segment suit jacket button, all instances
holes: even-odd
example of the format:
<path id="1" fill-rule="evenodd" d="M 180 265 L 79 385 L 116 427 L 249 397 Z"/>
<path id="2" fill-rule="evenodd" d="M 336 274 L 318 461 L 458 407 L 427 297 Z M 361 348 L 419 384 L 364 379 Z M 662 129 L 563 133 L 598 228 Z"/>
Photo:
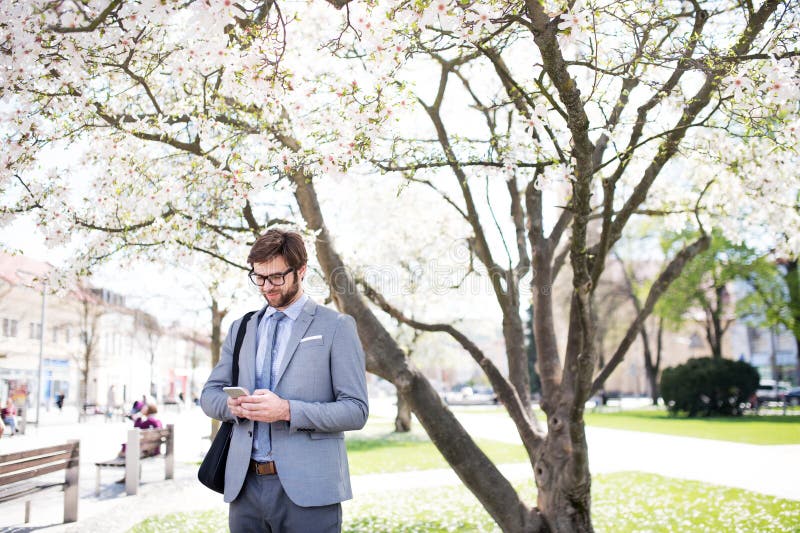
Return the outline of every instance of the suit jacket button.
<path id="1" fill-rule="evenodd" d="M 252 431 L 248 431 L 248 434 L 251 438 L 253 434 L 252 435 Z"/>

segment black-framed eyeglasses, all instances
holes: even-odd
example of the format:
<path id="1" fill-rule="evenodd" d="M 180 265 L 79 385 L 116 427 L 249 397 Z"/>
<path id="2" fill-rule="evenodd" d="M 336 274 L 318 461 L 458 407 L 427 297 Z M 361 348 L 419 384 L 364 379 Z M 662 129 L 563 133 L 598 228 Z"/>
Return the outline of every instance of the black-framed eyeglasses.
<path id="1" fill-rule="evenodd" d="M 260 275 L 251 269 L 248 275 L 253 284 L 260 287 L 264 285 L 268 281 L 273 286 L 281 286 L 285 284 L 285 277 L 296 269 L 291 267 L 284 272 L 271 274 L 266 276 Z"/>

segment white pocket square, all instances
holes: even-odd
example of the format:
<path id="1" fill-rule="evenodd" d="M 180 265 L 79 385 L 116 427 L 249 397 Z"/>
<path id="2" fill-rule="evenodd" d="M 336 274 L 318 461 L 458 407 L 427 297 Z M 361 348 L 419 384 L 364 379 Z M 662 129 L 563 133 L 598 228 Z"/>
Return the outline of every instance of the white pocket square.
<path id="1" fill-rule="evenodd" d="M 300 340 L 300 343 L 307 342 L 307 341 L 320 340 L 322 339 L 322 335 L 316 335 L 312 336 L 306 337 Z"/>

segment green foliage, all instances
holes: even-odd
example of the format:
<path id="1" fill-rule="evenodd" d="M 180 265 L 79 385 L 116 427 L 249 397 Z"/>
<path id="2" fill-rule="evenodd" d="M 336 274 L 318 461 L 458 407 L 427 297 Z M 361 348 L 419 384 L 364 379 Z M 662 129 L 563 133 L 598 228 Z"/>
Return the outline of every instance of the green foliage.
<path id="1" fill-rule="evenodd" d="M 734 280 L 745 280 L 755 274 L 768 271 L 772 268 L 767 260 L 753 249 L 741 244 L 735 244 L 723 236 L 719 231 L 715 230 L 712 234 L 712 238 L 709 248 L 697 256 L 687 264 L 679 278 L 675 280 L 656 305 L 656 314 L 665 318 L 672 328 L 682 325 L 688 311 L 693 308 L 717 310 L 716 291 L 722 291 Z M 698 236 L 690 231 L 678 234 L 669 234 L 662 242 L 662 247 L 668 255 L 682 248 L 687 241 L 695 240 Z"/>
<path id="2" fill-rule="evenodd" d="M 666 411 L 667 410 L 652 410 L 609 412 L 586 412 L 585 419 L 588 426 L 663 434 L 762 445 L 793 445 L 800 444 L 800 416 L 766 415 L 734 417 L 677 418 Z"/>
<path id="3" fill-rule="evenodd" d="M 756 326 L 770 327 L 781 326 L 793 333 L 796 338 L 800 338 L 800 272 L 797 258 L 779 260 L 778 264 L 770 263 L 759 269 L 752 272 L 746 280 L 752 291 L 737 303 L 737 311 L 747 317 L 748 322 Z"/>
<path id="4" fill-rule="evenodd" d="M 800 502 L 771 497 L 743 490 L 637 472 L 623 472 L 596 476 L 592 485 L 593 519 L 596 530 L 619 533 L 639 531 L 659 532 L 714 531 L 760 532 L 767 531 L 795 531 L 800 520 Z M 343 531 L 350 533 L 383 533 L 498 532 L 497 526 L 471 493 L 461 485 L 432 488 L 381 492 L 357 496 L 354 500 L 345 502 Z M 177 513 L 151 517 L 132 528 L 129 533 L 194 533 L 227 531 L 227 517 L 225 511 L 205 511 L 194 513 Z M 516 484 L 523 498 L 530 503 L 536 502 L 536 490 L 532 482 Z"/>
<path id="5" fill-rule="evenodd" d="M 671 413 L 686 412 L 691 418 L 702 412 L 705 415 L 741 415 L 743 406 L 757 389 L 759 381 L 759 375 L 756 369 L 746 362 L 715 358 L 695 358 L 675 367 L 664 369 L 661 380 L 661 393 Z"/>

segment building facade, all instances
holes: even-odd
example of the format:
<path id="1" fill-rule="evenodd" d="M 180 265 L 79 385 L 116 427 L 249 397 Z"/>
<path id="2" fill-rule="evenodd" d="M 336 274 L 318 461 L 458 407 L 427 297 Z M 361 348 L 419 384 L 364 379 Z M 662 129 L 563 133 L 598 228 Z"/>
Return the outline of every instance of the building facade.
<path id="1" fill-rule="evenodd" d="M 62 394 L 65 405 L 104 409 L 111 403 L 116 407 L 127 405 L 143 395 L 150 395 L 163 402 L 189 401 L 199 394 L 199 388 L 210 370 L 210 343 L 207 337 L 175 326 L 162 327 L 154 316 L 126 305 L 124 297 L 104 289 L 77 287 L 53 295 L 41 281 L 53 270 L 51 265 L 24 257 L 0 254 L 0 401 L 10 397 L 21 407 L 33 408 L 40 394 L 42 407 L 51 408 Z M 38 388 L 40 372 L 42 377 L 41 394 Z"/>

